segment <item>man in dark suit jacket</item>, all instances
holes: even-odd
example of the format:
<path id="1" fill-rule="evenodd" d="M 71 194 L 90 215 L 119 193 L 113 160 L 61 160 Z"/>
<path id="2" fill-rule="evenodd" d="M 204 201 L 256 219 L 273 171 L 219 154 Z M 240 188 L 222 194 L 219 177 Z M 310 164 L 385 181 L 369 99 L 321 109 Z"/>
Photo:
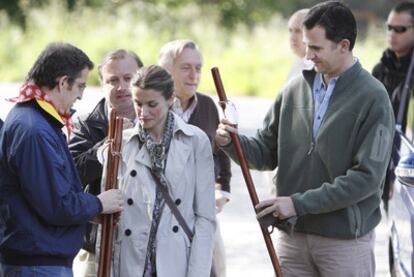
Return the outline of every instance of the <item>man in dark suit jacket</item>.
<path id="1" fill-rule="evenodd" d="M 98 65 L 98 71 L 104 97 L 89 114 L 82 115 L 79 117 L 72 134 L 69 146 L 70 151 L 73 157 L 83 185 L 87 191 L 95 195 L 99 194 L 102 174 L 102 167 L 97 158 L 97 149 L 106 141 L 109 127 L 109 111 L 114 108 L 120 116 L 124 117 L 124 128 L 133 126 L 133 122 L 136 117 L 129 88 L 131 79 L 135 73 L 143 64 L 139 57 L 133 52 L 123 49 L 117 49 L 105 55 L 100 65 Z M 86 251 L 81 251 L 80 255 L 87 256 L 75 259 L 75 265 L 79 262 L 79 259 L 87 262 L 86 266 L 74 266 L 74 270 L 78 270 L 83 267 L 85 271 L 81 275 L 87 276 L 96 276 L 95 271 L 95 258 L 94 258 L 96 234 L 97 229 L 95 225 L 90 225 L 85 240 L 83 247 Z"/>

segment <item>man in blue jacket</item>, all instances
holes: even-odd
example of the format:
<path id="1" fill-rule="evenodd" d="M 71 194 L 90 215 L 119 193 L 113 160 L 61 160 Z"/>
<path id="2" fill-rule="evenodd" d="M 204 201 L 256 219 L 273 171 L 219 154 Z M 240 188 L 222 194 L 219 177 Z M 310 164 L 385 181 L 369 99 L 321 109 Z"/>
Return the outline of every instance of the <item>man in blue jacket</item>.
<path id="1" fill-rule="evenodd" d="M 11 100 L 17 103 L 7 115 L 0 137 L 0 223 L 5 235 L 0 242 L 0 276 L 72 276 L 72 260 L 81 247 L 87 222 L 102 213 L 113 213 L 122 211 L 122 198 L 119 190 L 111 190 L 95 196 L 83 192 L 79 178 L 67 146 L 67 140 L 61 129 L 65 125 L 70 132 L 70 111 L 76 99 L 81 99 L 89 72 L 93 67 L 93 62 L 79 49 L 67 43 L 50 43 L 40 55 L 28 74 L 27 80 L 21 87 L 19 96 Z"/>

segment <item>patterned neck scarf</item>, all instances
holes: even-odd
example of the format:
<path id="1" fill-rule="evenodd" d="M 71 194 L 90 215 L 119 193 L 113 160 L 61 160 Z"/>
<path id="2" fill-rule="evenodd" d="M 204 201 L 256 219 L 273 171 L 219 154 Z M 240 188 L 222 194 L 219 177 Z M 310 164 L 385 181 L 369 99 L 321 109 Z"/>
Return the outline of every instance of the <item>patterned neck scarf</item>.
<path id="1" fill-rule="evenodd" d="M 142 125 L 139 124 L 138 129 L 138 134 L 140 141 L 144 143 L 149 153 L 151 159 L 152 169 L 158 177 L 164 170 L 165 162 L 167 153 L 169 148 L 171 139 L 173 134 L 174 122 L 174 117 L 172 112 L 168 112 L 167 118 L 164 129 L 161 143 L 156 143 L 146 129 L 142 128 Z"/>
<path id="2" fill-rule="evenodd" d="M 9 101 L 15 103 L 20 103 L 27 102 L 33 99 L 35 99 L 46 102 L 46 103 L 50 104 L 59 115 L 61 120 L 66 127 L 68 135 L 67 138 L 69 144 L 69 142 L 71 129 L 73 128 L 73 124 L 71 120 L 71 115 L 63 115 L 59 113 L 56 109 L 49 96 L 45 92 L 41 90 L 41 88 L 32 81 L 29 81 L 22 84 L 19 91 L 19 96 L 12 98 L 6 99 Z"/>
<path id="3" fill-rule="evenodd" d="M 141 125 L 138 126 L 138 134 L 140 141 L 144 144 L 148 151 L 150 156 L 152 168 L 151 169 L 160 180 L 161 184 L 166 187 L 167 185 L 167 181 L 164 174 L 167 155 L 173 134 L 174 124 L 174 115 L 169 111 L 164 129 L 161 143 L 156 143 L 147 131 L 148 130 L 143 129 Z M 165 203 L 161 191 L 160 192 L 157 185 L 156 188 L 156 194 L 153 211 L 149 238 L 148 243 L 143 277 L 147 277 L 156 276 L 156 266 L 155 262 L 156 252 L 156 246 L 155 241 L 157 231 L 161 216 Z"/>

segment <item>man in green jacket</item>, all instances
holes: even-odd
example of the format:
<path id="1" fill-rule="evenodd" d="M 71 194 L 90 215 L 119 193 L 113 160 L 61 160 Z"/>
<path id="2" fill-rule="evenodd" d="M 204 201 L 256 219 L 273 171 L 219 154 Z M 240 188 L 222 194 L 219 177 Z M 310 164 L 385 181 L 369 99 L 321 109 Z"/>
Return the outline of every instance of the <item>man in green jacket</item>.
<path id="1" fill-rule="evenodd" d="M 304 21 L 304 41 L 307 47 L 306 58 L 312 60 L 314 68 L 295 79 L 280 93 L 265 118 L 263 126 L 254 137 L 239 136 L 250 167 L 259 170 L 270 170 L 279 167 L 276 183 L 278 197 L 259 203 L 257 217 L 270 214 L 281 219 L 297 216 L 297 222 L 291 235 L 279 231 L 277 248 L 284 276 L 375 276 L 374 244 L 375 240 L 374 228 L 380 222 L 381 214 L 379 207 L 386 169 L 390 156 L 394 125 L 393 112 L 385 88 L 364 69 L 352 53 L 356 37 L 356 23 L 353 14 L 344 4 L 334 1 L 328 1 L 316 5 L 309 12 Z M 225 118 L 219 126 L 215 140 L 234 160 L 235 156 L 229 132 L 237 132 Z"/>

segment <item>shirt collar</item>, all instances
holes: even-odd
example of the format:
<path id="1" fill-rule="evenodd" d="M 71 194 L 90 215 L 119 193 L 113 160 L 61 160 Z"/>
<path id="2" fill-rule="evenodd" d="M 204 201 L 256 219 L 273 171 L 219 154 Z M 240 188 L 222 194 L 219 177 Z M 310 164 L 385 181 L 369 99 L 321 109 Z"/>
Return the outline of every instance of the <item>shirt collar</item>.
<path id="1" fill-rule="evenodd" d="M 184 112 L 182 108 L 180 99 L 177 97 L 175 97 L 174 102 L 172 108 L 173 112 L 174 112 L 179 116 L 186 122 L 188 122 L 198 103 L 198 99 L 197 94 L 193 94 L 195 95 L 190 99 L 190 105 Z"/>
<path id="2" fill-rule="evenodd" d="M 325 89 L 326 89 L 325 84 L 323 80 L 323 76 L 322 73 L 317 73 L 315 77 L 315 79 L 314 88 L 318 90 Z M 359 60 L 355 57 L 354 57 L 352 65 L 344 71 L 339 75 L 331 79 L 327 85 L 328 87 L 329 85 L 330 84 L 335 84 L 341 76 L 342 76 L 354 66 L 358 61 Z"/>

